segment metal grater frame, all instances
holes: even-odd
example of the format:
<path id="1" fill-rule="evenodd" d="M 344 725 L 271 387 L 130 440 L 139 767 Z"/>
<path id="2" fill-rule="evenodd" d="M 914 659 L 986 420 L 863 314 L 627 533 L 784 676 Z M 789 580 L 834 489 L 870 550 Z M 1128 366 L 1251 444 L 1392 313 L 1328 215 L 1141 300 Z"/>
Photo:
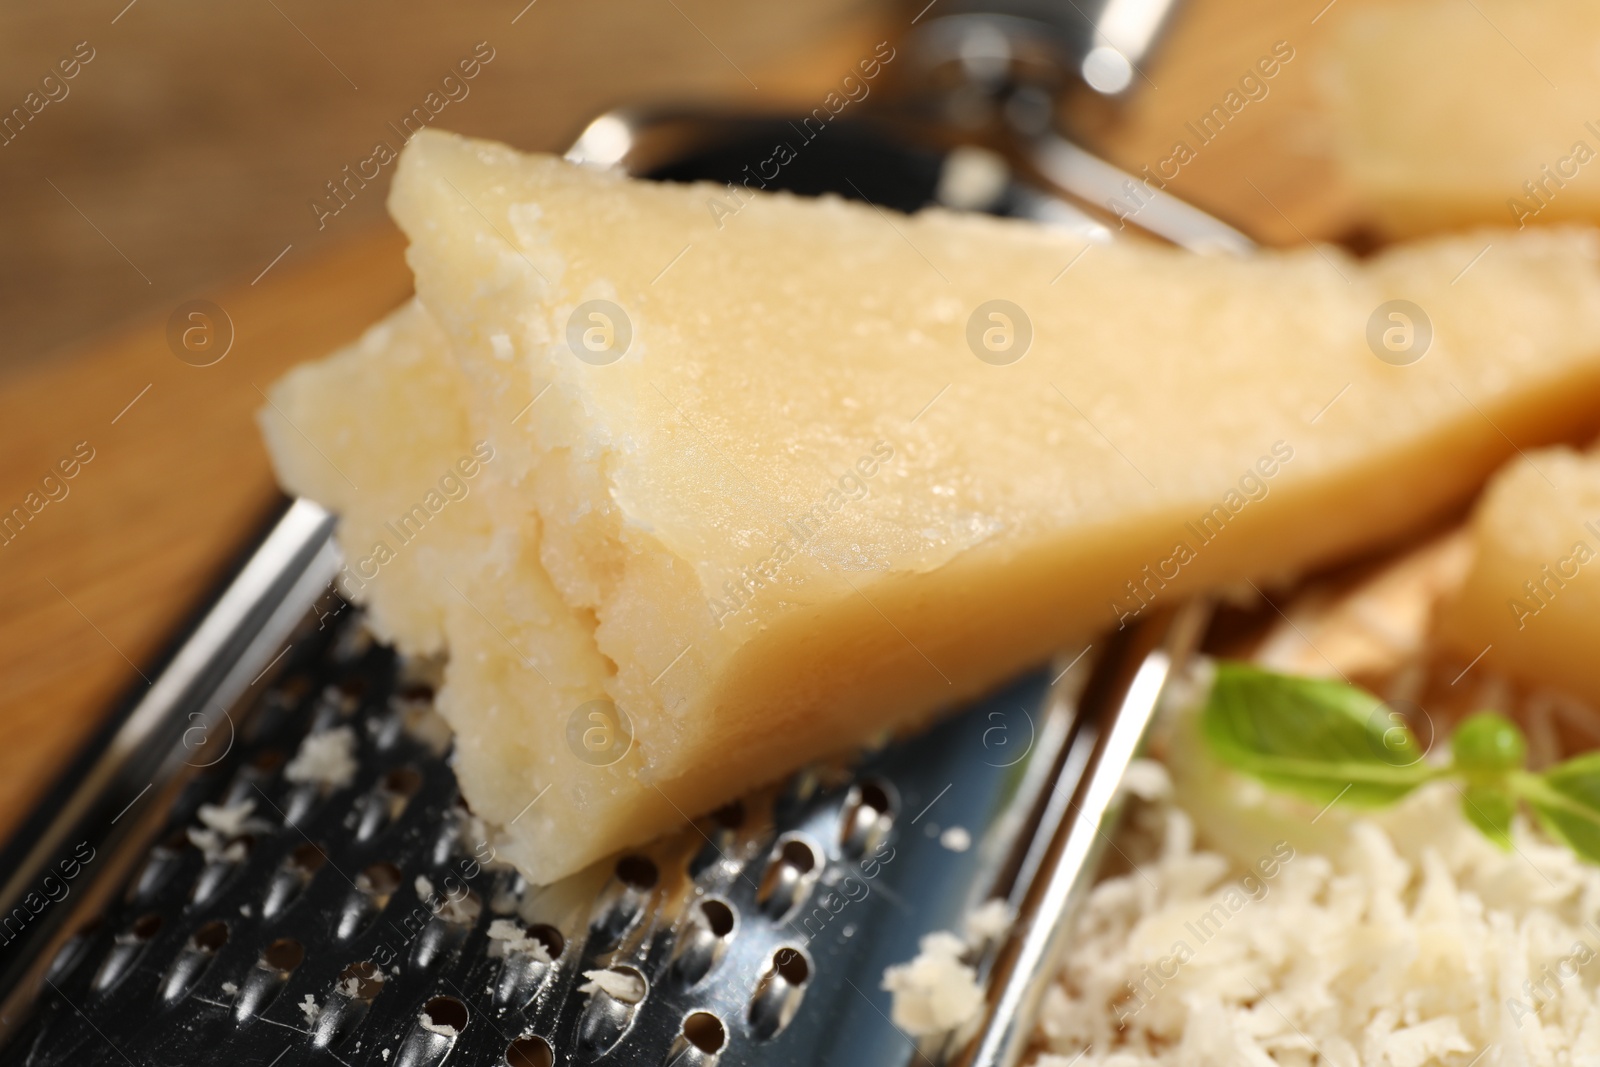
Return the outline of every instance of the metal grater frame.
<path id="1" fill-rule="evenodd" d="M 291 507 L 148 692 L 7 849 L 0 922 L 64 871 L 84 842 L 66 897 L 48 903 L 0 947 L 5 1064 L 115 1063 L 372 1064 L 899 1064 L 931 1056 L 892 1025 L 883 968 L 910 958 L 922 933 L 960 926 L 968 909 L 1016 882 L 1092 656 L 1067 671 L 1034 672 L 984 702 L 854 762 L 812 767 L 672 837 L 538 891 L 490 858 L 460 797 L 419 670 L 368 638 L 357 611 L 330 591 L 338 560 L 329 514 L 302 500 Z M 359 772 L 346 788 L 288 783 L 282 769 L 307 734 L 343 726 L 357 732 Z M 254 800 L 256 821 L 204 851 L 188 838 L 201 805 Z M 583 993 L 584 972 L 611 968 L 643 980 L 647 992 L 636 1006 L 605 992 Z M 555 957 L 547 966 L 526 953 L 496 953 L 488 927 L 510 918 Z"/>

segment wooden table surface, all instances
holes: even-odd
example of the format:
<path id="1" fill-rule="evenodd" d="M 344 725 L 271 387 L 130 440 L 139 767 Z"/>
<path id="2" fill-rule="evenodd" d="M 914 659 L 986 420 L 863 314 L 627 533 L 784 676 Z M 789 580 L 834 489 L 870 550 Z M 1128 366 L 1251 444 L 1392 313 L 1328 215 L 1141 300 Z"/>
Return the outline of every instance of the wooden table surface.
<path id="1" fill-rule="evenodd" d="M 252 285 L 247 275 L 211 289 L 233 326 L 233 346 L 218 364 L 198 368 L 175 358 L 166 334 L 173 301 L 146 309 L 113 334 L 69 356 L 35 362 L 0 378 L 0 423 L 7 443 L 0 478 L 0 513 L 20 505 L 62 458 L 91 448 L 94 456 L 12 540 L 0 546 L 0 826 L 4 834 L 123 693 L 147 684 L 159 652 L 216 583 L 278 500 L 253 420 L 264 387 L 288 366 L 339 346 L 407 297 L 411 288 L 401 240 L 390 225 L 373 220 L 274 268 Z M 1351 0 L 1312 24 L 1323 2 L 1286 4 L 1264 0 L 1194 0 L 1147 71 L 1149 84 L 1118 110 L 1088 104 L 1076 113 L 1081 136 L 1130 169 L 1163 158 L 1186 120 L 1209 109 L 1276 41 L 1288 40 L 1297 52 L 1262 100 L 1184 171 L 1172 188 L 1272 243 L 1336 237 L 1359 222 L 1322 146 L 1314 74 L 1317 53 Z M 837 32 L 813 37 L 805 55 L 773 55 L 740 71 L 761 83 L 763 102 L 816 100 L 885 27 L 872 12 L 839 22 Z M 521 82 L 493 87 L 541 103 L 537 134 L 498 131 L 526 148 L 551 148 L 605 97 L 615 72 L 599 62 L 564 68 L 559 83 L 524 69 Z M 671 86 L 679 69 L 704 69 L 703 40 L 685 32 L 685 46 L 637 54 L 626 77 Z M 681 81 L 706 90 L 707 77 L 685 74 Z"/>

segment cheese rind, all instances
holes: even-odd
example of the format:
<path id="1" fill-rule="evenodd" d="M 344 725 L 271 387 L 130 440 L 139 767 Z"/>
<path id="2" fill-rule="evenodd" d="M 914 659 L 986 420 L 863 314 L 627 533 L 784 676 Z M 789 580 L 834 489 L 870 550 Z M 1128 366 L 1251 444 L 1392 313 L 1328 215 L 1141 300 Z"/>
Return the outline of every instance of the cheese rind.
<path id="1" fill-rule="evenodd" d="M 837 200 L 751 195 L 735 215 L 708 209 L 723 188 L 652 184 L 432 132 L 416 137 L 398 171 L 390 207 L 409 236 L 420 299 L 448 344 L 471 439 L 495 450 L 475 494 L 496 549 L 459 573 L 472 607 L 456 602 L 444 624 L 452 658 L 443 705 L 476 769 L 461 780 L 477 814 L 502 827 L 515 863 L 543 882 L 707 810 L 806 761 L 912 725 L 1096 630 L 1132 623 L 1149 606 L 1237 580 L 1267 581 L 1400 534 L 1463 499 L 1512 447 L 1567 433 L 1600 401 L 1600 285 L 1592 239 L 1576 233 L 1496 236 L 1495 253 L 1461 275 L 1483 244 L 1477 237 L 1398 250 L 1362 264 L 1325 249 L 1214 261 L 1137 243 L 1087 249 L 1070 235 L 1019 223 L 930 212 L 909 219 Z M 1366 339 L 1375 310 L 1396 298 L 1427 308 L 1435 339 L 1421 361 L 1399 367 L 1376 358 Z M 635 740 L 624 761 L 596 770 L 568 745 L 571 717 L 597 697 L 625 709 Z M 523 668 L 524 657 L 577 669 L 584 685 L 553 684 Z M 1032 338 L 1020 359 L 1002 351 L 1007 332 Z"/>

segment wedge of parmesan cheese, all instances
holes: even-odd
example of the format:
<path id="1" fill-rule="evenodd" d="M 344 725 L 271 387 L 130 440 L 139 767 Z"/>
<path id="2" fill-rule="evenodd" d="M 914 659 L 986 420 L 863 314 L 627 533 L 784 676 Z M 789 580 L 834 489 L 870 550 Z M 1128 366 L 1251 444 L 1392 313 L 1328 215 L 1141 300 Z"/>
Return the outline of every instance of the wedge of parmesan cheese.
<path id="1" fill-rule="evenodd" d="M 1536 686 L 1545 685 L 1600 704 L 1600 673 L 1595 670 L 1595 651 L 1600 648 L 1600 455 L 1562 448 L 1534 451 L 1510 463 L 1494 479 L 1478 505 L 1471 523 L 1473 562 L 1459 595 L 1441 610 L 1440 634 L 1461 655 Z"/>
<path id="2" fill-rule="evenodd" d="M 1396 0 L 1350 10 L 1337 27 L 1325 77 L 1340 167 L 1386 232 L 1399 236 L 1485 224 L 1521 226 L 1579 219 L 1600 220 L 1600 64 L 1600 8 L 1580 0 L 1472 0 Z"/>
<path id="3" fill-rule="evenodd" d="M 1131 624 L 1152 605 L 1239 579 L 1266 580 L 1398 534 L 1462 498 L 1511 448 L 1567 433 L 1600 398 L 1600 283 L 1592 240 L 1569 232 L 1497 238 L 1496 254 L 1460 274 L 1482 245 L 1474 238 L 1397 250 L 1364 265 L 1321 249 L 1221 262 L 1138 244 L 1087 248 L 1069 235 L 1029 225 L 933 212 L 907 219 L 854 203 L 745 194 L 730 214 L 725 188 L 658 185 L 436 133 L 416 137 L 398 172 L 391 208 L 408 233 L 422 306 L 339 358 L 342 392 L 312 400 L 314 369 L 264 414 L 285 483 L 342 510 L 348 555 L 381 555 L 363 541 L 421 500 L 444 467 L 481 441 L 486 458 L 465 500 L 442 502 L 424 534 L 360 575 L 383 632 L 451 653 L 440 709 L 457 730 L 458 772 L 473 809 L 502 834 L 505 857 L 542 882 L 666 830 L 802 763 L 920 721 L 1097 629 Z M 1397 298 L 1426 309 L 1431 340 L 1421 361 L 1378 359 L 1367 339 Z M 367 374 L 416 376 L 414 385 L 359 386 Z M 370 395 L 369 416 L 341 413 Z"/>

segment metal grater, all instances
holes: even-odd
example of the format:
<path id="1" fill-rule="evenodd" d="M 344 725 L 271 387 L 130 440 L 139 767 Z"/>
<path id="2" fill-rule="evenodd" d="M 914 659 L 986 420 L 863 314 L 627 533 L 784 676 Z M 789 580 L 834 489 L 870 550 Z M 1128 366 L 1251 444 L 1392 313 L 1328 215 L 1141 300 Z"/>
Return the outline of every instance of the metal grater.
<path id="1" fill-rule="evenodd" d="M 406 664 L 367 637 L 358 612 L 332 592 L 338 561 L 331 516 L 304 500 L 292 505 L 145 694 L 112 721 L 0 855 L 0 1064 L 119 1063 L 365 1064 L 892 1065 L 951 1060 L 996 1067 L 1018 1063 L 1068 915 L 1118 814 L 1114 791 L 1169 674 L 1195 644 L 1203 613 L 1161 618 L 1094 651 L 1076 650 L 982 702 L 852 763 L 813 767 L 645 849 L 540 890 L 493 863 L 460 799 L 422 664 Z M 839 123 L 774 184 L 801 192 L 832 190 L 909 211 L 937 201 L 956 146 L 968 140 L 899 105 Z M 923 933 L 959 928 L 971 907 L 998 895 L 1020 911 L 1016 932 L 1004 945 L 974 946 L 972 961 L 991 989 L 983 1025 L 968 1045 L 912 1040 L 891 1024 L 882 971 L 913 956 Z M 615 111 L 593 122 L 568 156 L 668 179 L 737 179 L 737 165 L 776 131 L 772 116 L 716 117 Z M 1094 201 L 1125 177 L 1045 130 L 1032 129 L 985 209 L 1106 233 L 1060 196 Z M 928 72 L 1000 30 L 1026 49 L 1053 38 L 1069 60 L 1111 39 L 1043 5 L 967 4 L 918 30 Z M 354 729 L 359 769 L 351 784 L 334 790 L 287 781 L 283 768 L 309 733 Z M 1138 221 L 1181 245 L 1238 247 L 1242 237 L 1179 202 L 1161 200 Z M 234 838 L 193 843 L 200 807 L 251 800 L 258 818 Z M 1099 19 L 1146 8 L 1144 40 L 1119 44 L 1136 65 L 1170 0 L 1109 0 Z M 505 951 L 488 929 L 507 919 L 554 959 Z M 1030 85 L 987 85 L 1020 130 Z M 611 972 L 592 993 L 584 972 Z"/>
<path id="2" fill-rule="evenodd" d="M 245 639 L 249 671 L 261 671 L 281 643 L 250 620 L 297 615 L 286 649 L 229 713 L 189 718 L 194 703 L 221 710 L 208 695 L 135 709 L 99 761 L 113 773 L 107 789 L 78 788 L 38 838 L 13 842 L 5 869 L 18 871 L 21 853 L 62 840 L 49 862 L 27 864 L 32 885 L 84 840 L 94 849 L 65 899 L 43 911 L 5 948 L 7 1064 L 158 1063 L 533 1064 L 895 1064 L 917 1053 L 892 1023 L 876 976 L 913 955 L 921 933 L 951 926 L 993 889 L 1028 840 L 1029 817 L 1064 742 L 1079 665 L 1052 690 L 1046 672 L 1021 679 L 990 700 L 856 763 L 812 768 L 667 840 L 551 887 L 530 890 L 513 871 L 486 866 L 428 709 L 430 691 L 409 679 L 416 673 L 366 636 L 359 614 L 327 591 L 335 567 L 330 518 L 303 501 L 290 510 L 156 686 Z M 354 727 L 360 771 L 346 788 L 288 782 L 282 769 L 308 733 Z M 187 836 L 200 805 L 254 800 L 259 819 L 205 853 Z M 550 952 L 553 963 L 491 952 L 490 923 L 511 916 Z M 578 991 L 585 970 L 617 969 L 645 983 L 640 1003 Z M 180 766 L 174 781 L 140 784 L 137 772 L 165 750 Z M 944 832 L 959 826 L 975 844 L 957 852 Z M 263 587 L 258 579 L 273 567 L 286 579 Z"/>

